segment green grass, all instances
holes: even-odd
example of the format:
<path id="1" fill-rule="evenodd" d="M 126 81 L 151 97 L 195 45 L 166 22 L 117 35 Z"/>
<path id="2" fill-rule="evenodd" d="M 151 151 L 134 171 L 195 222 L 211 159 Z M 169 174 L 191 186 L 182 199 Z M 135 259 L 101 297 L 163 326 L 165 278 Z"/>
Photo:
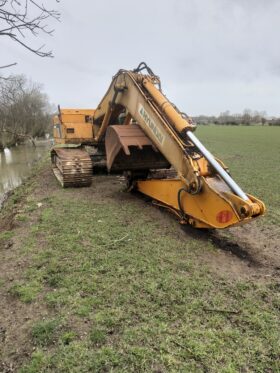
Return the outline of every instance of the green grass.
<path id="1" fill-rule="evenodd" d="M 107 334 L 106 331 L 106 330 L 97 329 L 93 328 L 90 332 L 90 341 L 94 343 L 96 345 L 101 345 L 105 343 Z"/>
<path id="2" fill-rule="evenodd" d="M 9 292 L 12 296 L 17 297 L 22 301 L 25 303 L 30 303 L 35 299 L 39 293 L 41 289 L 40 285 L 36 279 L 31 278 L 29 282 L 27 278 L 25 279 L 28 281 L 23 281 L 20 283 L 13 284 L 9 290 Z"/>
<path id="3" fill-rule="evenodd" d="M 34 241 L 33 250 L 33 264 L 25 276 L 30 281 L 40 281 L 41 286 L 47 286 L 44 297 L 47 306 L 73 329 L 70 335 L 54 338 L 56 324 L 51 321 L 41 321 L 32 328 L 32 335 L 37 349 L 21 372 L 72 372 L 103 371 L 130 372 L 172 371 L 177 372 L 233 372 L 246 371 L 263 372 L 269 368 L 277 372 L 278 336 L 278 305 L 272 293 L 264 286 L 258 286 L 251 283 L 235 283 L 217 278 L 195 261 L 195 253 L 200 250 L 201 243 L 195 240 L 187 242 L 180 241 L 172 233 L 172 225 L 164 228 L 137 207 L 133 205 L 122 206 L 114 202 L 104 205 L 93 200 L 73 202 L 72 195 L 61 191 L 42 212 L 37 234 L 44 232 L 46 247 L 41 251 Z M 77 319 L 86 320 L 88 327 L 87 336 L 81 339 Z M 40 346 L 46 346 L 51 343 L 56 349 L 41 350 Z"/>
<path id="4" fill-rule="evenodd" d="M 0 241 L 7 241 L 13 237 L 14 236 L 14 232 L 12 231 L 4 231 L 0 233 Z"/>
<path id="5" fill-rule="evenodd" d="M 35 344 L 35 345 L 42 346 L 47 346 L 53 343 L 54 343 L 56 336 L 57 329 L 59 328 L 59 321 L 55 319 L 51 319 L 53 320 L 46 320 L 40 321 L 34 325 L 33 326 L 31 332 L 32 338 Z"/>
<path id="6" fill-rule="evenodd" d="M 220 373 L 255 372 L 280 372 L 279 357 L 279 285 L 275 279 L 261 285 L 250 281 L 239 281 L 216 275 L 202 264 L 199 258 L 207 251 L 215 253 L 211 242 L 181 235 L 177 220 L 170 219 L 167 225 L 150 215 L 151 206 L 144 207 L 137 199 L 125 203 L 113 198 L 97 199 L 92 187 L 92 199 L 89 193 L 83 194 L 76 190 L 64 190 L 57 188 L 50 198 L 46 195 L 40 210 L 27 207 L 35 201 L 26 200 L 24 210 L 26 215 L 35 213 L 39 215 L 22 243 L 19 255 L 24 258 L 28 257 L 30 263 L 18 282 L 10 287 L 10 293 L 20 302 L 29 302 L 30 308 L 38 302 L 45 310 L 44 317 L 31 324 L 28 331 L 34 350 L 18 371 L 22 373 L 126 372 L 215 372 Z M 279 222 L 278 189 L 274 183 L 280 165 L 277 147 L 280 130 L 275 128 L 252 128 L 204 127 L 198 130 L 198 135 L 205 144 L 229 166 L 236 179 L 246 191 L 265 200 L 270 210 L 264 224 L 269 224 L 274 220 Z M 30 193 L 38 186 L 34 183 Z"/>

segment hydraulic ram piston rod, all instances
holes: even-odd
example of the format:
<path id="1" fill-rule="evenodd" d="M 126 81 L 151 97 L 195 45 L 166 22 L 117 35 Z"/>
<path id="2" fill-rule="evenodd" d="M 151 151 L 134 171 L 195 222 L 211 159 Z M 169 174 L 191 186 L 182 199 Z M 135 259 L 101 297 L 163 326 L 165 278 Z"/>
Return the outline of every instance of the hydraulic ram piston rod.
<path id="1" fill-rule="evenodd" d="M 245 193 L 243 191 L 231 177 L 216 160 L 214 157 L 204 146 L 198 139 L 191 131 L 187 131 L 186 133 L 188 137 L 196 147 L 200 150 L 203 155 L 208 161 L 220 176 L 235 194 L 247 202 L 249 199 Z"/>

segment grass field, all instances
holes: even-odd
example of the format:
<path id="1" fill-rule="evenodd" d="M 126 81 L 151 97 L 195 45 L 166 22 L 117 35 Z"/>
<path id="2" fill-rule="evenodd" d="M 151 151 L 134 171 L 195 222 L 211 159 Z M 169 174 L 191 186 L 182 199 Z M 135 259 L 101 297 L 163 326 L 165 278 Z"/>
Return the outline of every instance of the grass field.
<path id="1" fill-rule="evenodd" d="M 242 187 L 246 192 L 256 196 L 265 202 L 268 207 L 268 212 L 264 224 L 280 224 L 280 195 L 279 191 L 280 187 L 280 128 L 256 126 L 250 127 L 246 126 L 237 128 L 234 126 L 200 126 L 197 131 L 197 135 L 214 155 L 221 158 L 229 167 L 234 178 Z"/>
<path id="2" fill-rule="evenodd" d="M 279 309 L 279 275 L 280 263 L 265 267 L 253 264 L 217 247 L 211 235 L 180 226 L 174 217 L 153 207 L 142 198 L 123 192 L 123 183 L 119 177 L 96 176 L 91 188 L 62 190 L 52 176 L 48 163 L 43 163 L 34 176 L 10 198 L 2 214 L 0 226 L 0 296 L 2 308 L 0 317 L 1 369 L 5 372 L 37 373 L 108 372 L 206 372 L 279 372 Z M 279 188 L 280 161 L 279 150 L 280 128 L 246 127 L 201 127 L 196 133 L 208 147 L 229 166 L 233 175 L 246 191 L 263 199 L 269 208 L 267 216 L 255 224 L 262 226 L 264 237 L 271 235 L 280 223 Z M 250 225 L 241 228 L 250 235 Z"/>

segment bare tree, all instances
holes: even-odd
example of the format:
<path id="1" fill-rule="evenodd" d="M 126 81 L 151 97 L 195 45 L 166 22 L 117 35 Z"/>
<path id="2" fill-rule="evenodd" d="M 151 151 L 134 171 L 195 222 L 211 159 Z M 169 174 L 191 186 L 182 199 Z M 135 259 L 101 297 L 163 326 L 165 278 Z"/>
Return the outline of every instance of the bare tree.
<path id="1" fill-rule="evenodd" d="M 46 6 L 35 0 L 0 0 L 0 36 L 6 37 L 16 42 L 33 53 L 41 57 L 54 57 L 51 51 L 45 49 L 45 44 L 38 47 L 32 46 L 30 41 L 27 40 L 28 37 L 37 37 L 41 34 L 53 35 L 54 30 L 47 25 L 51 19 L 60 20 L 60 15 L 59 11 L 45 7 Z M 11 63 L 0 67 L 1 68 L 11 67 L 17 63 Z M 51 0 L 57 3 L 61 0 Z"/>
<path id="2" fill-rule="evenodd" d="M 28 82 L 24 76 L 20 75 L 21 76 L 12 76 L 12 79 L 4 81 L 0 84 L 0 150 L 5 146 L 11 146 L 17 143 L 21 143 L 27 139 L 31 140 L 34 144 L 34 137 L 42 136 L 47 132 L 49 132 L 50 122 L 50 107 L 47 96 L 42 92 L 42 88 L 40 85 Z"/>

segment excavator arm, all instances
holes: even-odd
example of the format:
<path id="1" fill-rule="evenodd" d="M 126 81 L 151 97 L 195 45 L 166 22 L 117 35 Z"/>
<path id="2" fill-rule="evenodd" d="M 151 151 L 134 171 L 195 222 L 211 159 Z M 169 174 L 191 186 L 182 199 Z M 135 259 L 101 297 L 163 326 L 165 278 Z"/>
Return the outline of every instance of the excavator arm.
<path id="1" fill-rule="evenodd" d="M 153 77 L 147 76 L 137 73 L 121 70 L 113 79 L 109 89 L 97 109 L 94 116 L 94 123 L 101 123 L 100 128 L 94 128 L 96 142 L 101 141 L 110 124 L 116 124 L 119 113 L 125 108 L 129 116 L 133 118 L 160 152 L 176 170 L 181 178 L 187 183 L 193 185 L 193 189 L 198 188 L 198 182 L 194 164 L 191 158 L 184 153 L 184 143 L 177 134 L 176 130 L 158 109 L 155 99 L 146 88 L 153 89 L 160 95 L 160 91 L 154 86 L 158 83 Z M 179 122 L 184 122 L 185 128 L 194 128 L 191 124 L 176 113 Z M 168 99 L 165 99 L 166 104 Z"/>
<path id="2" fill-rule="evenodd" d="M 93 122 L 94 141 L 97 145 L 105 142 L 108 168 L 130 172 L 134 176 L 133 184 L 136 189 L 152 198 L 160 205 L 169 209 L 179 216 L 182 223 L 188 223 L 199 228 L 224 228 L 250 221 L 255 218 L 264 214 L 265 208 L 264 204 L 254 197 L 244 193 L 229 174 L 226 166 L 206 149 L 194 134 L 195 126 L 190 118 L 185 114 L 180 112 L 166 97 L 161 90 L 160 79 L 142 62 L 134 71 L 120 70 L 113 78 L 111 85 L 94 113 Z M 152 172 L 156 169 L 166 169 L 162 173 L 163 177 L 158 177 L 159 172 Z M 147 74 L 142 74 L 143 68 L 147 68 Z M 124 121 L 119 124 L 121 115 Z"/>

